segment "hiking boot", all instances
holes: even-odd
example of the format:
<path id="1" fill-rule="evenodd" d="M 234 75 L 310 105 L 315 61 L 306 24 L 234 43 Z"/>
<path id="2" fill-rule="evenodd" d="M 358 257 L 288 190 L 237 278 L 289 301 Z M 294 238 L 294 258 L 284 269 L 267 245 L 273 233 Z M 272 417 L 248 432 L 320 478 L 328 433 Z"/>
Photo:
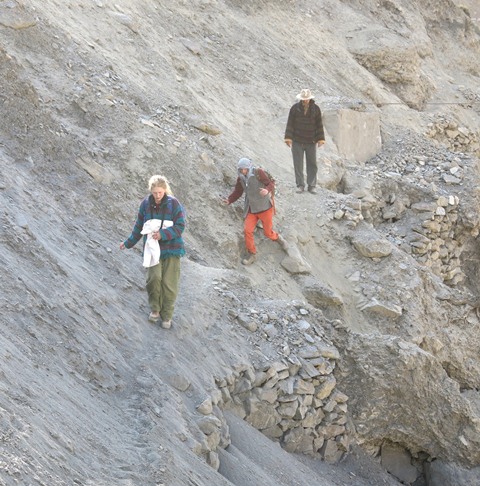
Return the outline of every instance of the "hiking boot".
<path id="1" fill-rule="evenodd" d="M 304 192 L 304 186 L 298 186 L 296 192 L 296 193 L 300 193 L 299 194 Z"/>
<path id="2" fill-rule="evenodd" d="M 288 250 L 289 246 L 286 240 L 280 235 L 278 235 L 277 241 L 283 250 L 286 251 Z"/>
<path id="3" fill-rule="evenodd" d="M 150 322 L 154 322 L 154 323 L 158 321 L 160 317 L 159 312 L 156 312 L 152 311 L 149 315 L 148 319 Z"/>
<path id="4" fill-rule="evenodd" d="M 166 320 L 162 321 L 161 327 L 164 329 L 170 329 L 172 324 L 172 321 L 170 320 Z"/>
<path id="5" fill-rule="evenodd" d="M 309 193 L 313 194 L 317 194 L 317 192 L 315 188 L 316 187 L 309 187 L 308 190 Z"/>
<path id="6" fill-rule="evenodd" d="M 256 258 L 256 254 L 252 253 L 250 253 L 243 259 L 242 260 L 242 264 L 245 265 L 249 265 L 255 262 Z"/>

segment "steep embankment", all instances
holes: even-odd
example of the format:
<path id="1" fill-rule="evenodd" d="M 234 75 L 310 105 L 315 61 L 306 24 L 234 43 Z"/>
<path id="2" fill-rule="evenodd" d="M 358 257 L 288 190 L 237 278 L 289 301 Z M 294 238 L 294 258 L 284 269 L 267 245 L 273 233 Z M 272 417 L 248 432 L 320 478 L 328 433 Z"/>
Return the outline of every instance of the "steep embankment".
<path id="1" fill-rule="evenodd" d="M 0 2 L 0 102 L 0 174 L 2 305 L 0 396 L 0 478 L 3 483 L 115 485 L 251 484 L 254 476 L 266 485 L 321 484 L 397 484 L 395 479 L 364 458 L 354 444 L 361 444 L 398 478 L 411 483 L 424 472 L 424 463 L 438 458 L 426 478 L 438 481 L 439 463 L 478 465 L 478 325 L 475 274 L 479 223 L 476 198 L 479 112 L 478 71 L 479 37 L 477 21 L 451 2 L 259 2 L 204 0 L 169 3 L 33 0 L 27 5 L 14 1 Z M 121 254 L 117 245 L 128 233 L 150 174 L 165 173 L 188 212 L 187 248 L 174 327 L 169 333 L 148 324 L 139 249 Z M 346 143 L 330 124 L 321 166 L 322 191 L 316 196 L 294 194 L 290 153 L 281 142 L 287 111 L 300 87 L 312 87 L 322 108 L 334 118 L 347 107 L 348 137 L 357 136 L 361 147 Z M 222 207 L 220 200 L 234 184 L 236 159 L 246 154 L 275 173 L 279 185 L 276 224 L 291 244 L 288 254 L 259 235 L 259 262 L 244 269 L 238 263 L 243 244 L 240 209 Z M 334 463 L 352 446 L 354 453 L 334 470 L 323 462 L 299 459 L 253 431 L 247 421 L 292 452 L 306 452 Z M 383 151 L 365 163 L 363 156 L 377 146 L 361 136 L 374 119 L 383 141 Z M 227 410 L 247 420 L 238 422 Z M 424 132 L 441 143 L 429 142 Z"/>

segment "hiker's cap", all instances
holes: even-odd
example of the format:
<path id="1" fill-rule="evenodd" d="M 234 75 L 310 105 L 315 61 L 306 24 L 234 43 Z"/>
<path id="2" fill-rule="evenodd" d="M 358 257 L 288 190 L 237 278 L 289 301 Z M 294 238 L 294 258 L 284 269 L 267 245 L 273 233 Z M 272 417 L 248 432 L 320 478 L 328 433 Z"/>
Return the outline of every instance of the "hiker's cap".
<path id="1" fill-rule="evenodd" d="M 311 93 L 310 89 L 302 89 L 301 92 L 295 97 L 299 100 L 309 100 L 314 98 L 313 94 Z"/>
<path id="2" fill-rule="evenodd" d="M 237 165 L 238 169 L 238 170 L 245 169 L 250 169 L 252 165 L 252 161 L 250 159 L 243 157 L 244 158 L 240 158 Z"/>

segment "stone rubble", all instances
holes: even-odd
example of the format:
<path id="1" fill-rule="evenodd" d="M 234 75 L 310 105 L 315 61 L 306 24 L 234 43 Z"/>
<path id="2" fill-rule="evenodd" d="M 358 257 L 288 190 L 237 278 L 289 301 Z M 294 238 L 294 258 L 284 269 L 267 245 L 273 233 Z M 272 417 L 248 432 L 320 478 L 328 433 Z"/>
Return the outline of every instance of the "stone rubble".
<path id="1" fill-rule="evenodd" d="M 448 285 L 455 286 L 466 280 L 462 267 L 462 256 L 467 241 L 480 233 L 479 217 L 470 210 L 476 203 L 477 191 L 457 191 L 456 187 L 468 184 L 468 172 L 476 170 L 476 160 L 465 153 L 479 154 L 479 135 L 450 122 L 443 121 L 432 125 L 429 135 L 435 138 L 441 132 L 453 143 L 435 146 L 413 134 L 407 133 L 401 138 L 386 144 L 380 153 L 367 162 L 364 168 L 354 168 L 345 174 L 343 188 L 346 192 L 331 210 L 331 220 L 349 225 L 354 231 L 351 244 L 363 255 L 372 258 L 386 258 L 395 246 L 411 255 L 420 263 L 429 268 Z M 370 234 L 365 229 L 364 221 L 370 225 Z M 384 243 L 378 233 L 383 235 Z"/>
<path id="2" fill-rule="evenodd" d="M 457 122 L 450 120 L 442 116 L 428 125 L 428 129 L 424 135 L 445 145 L 453 152 L 463 152 L 475 154 L 476 156 L 480 156 L 480 130 L 476 131 L 476 132 L 458 124 Z"/>
<path id="3" fill-rule="evenodd" d="M 273 311 L 259 312 L 255 310 L 238 312 L 231 309 L 227 313 L 232 320 L 252 333 L 256 339 L 275 339 L 274 346 L 282 349 L 280 359 L 266 358 L 261 364 L 241 363 L 214 379 L 216 387 L 196 408 L 201 417 L 196 423 L 205 436 L 204 446 L 196 452 L 205 457 L 208 464 L 218 469 L 218 448 L 224 448 L 231 444 L 224 411 L 228 410 L 249 423 L 271 439 L 278 442 L 286 451 L 306 454 L 320 458 L 330 463 L 337 463 L 349 449 L 351 442 L 347 425 L 348 407 L 348 396 L 337 389 L 337 381 L 334 373 L 341 353 L 323 334 L 323 329 L 305 318 L 314 319 L 316 315 L 301 303 L 294 302 L 295 313 L 283 318 Z"/>

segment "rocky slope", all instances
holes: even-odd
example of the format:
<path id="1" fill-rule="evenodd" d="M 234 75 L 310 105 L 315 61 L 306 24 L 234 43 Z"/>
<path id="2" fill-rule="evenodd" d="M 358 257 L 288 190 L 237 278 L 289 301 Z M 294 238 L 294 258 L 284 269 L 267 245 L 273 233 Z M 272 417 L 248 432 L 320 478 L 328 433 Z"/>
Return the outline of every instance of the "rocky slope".
<path id="1" fill-rule="evenodd" d="M 478 484 L 480 459 L 478 327 L 478 164 L 480 132 L 480 26 L 476 2 L 382 0 L 282 1 L 191 0 L 179 2 L 10 0 L 0 2 L 0 215 L 1 309 L 0 484 L 167 485 L 297 485 L 464 484 Z M 188 212 L 187 251 L 173 329 L 167 332 L 148 323 L 140 249 L 121 253 L 118 245 L 128 233 L 151 174 L 164 173 Z M 241 210 L 220 204 L 235 182 L 235 162 L 245 154 L 278 177 L 276 225 L 291 245 L 287 253 L 258 233 L 259 259 L 251 268 L 238 265 L 243 246 Z M 287 112 L 298 90 L 310 86 L 327 119 L 327 144 L 319 156 L 321 191 L 316 195 L 295 195 L 290 153 L 282 141 Z"/>

